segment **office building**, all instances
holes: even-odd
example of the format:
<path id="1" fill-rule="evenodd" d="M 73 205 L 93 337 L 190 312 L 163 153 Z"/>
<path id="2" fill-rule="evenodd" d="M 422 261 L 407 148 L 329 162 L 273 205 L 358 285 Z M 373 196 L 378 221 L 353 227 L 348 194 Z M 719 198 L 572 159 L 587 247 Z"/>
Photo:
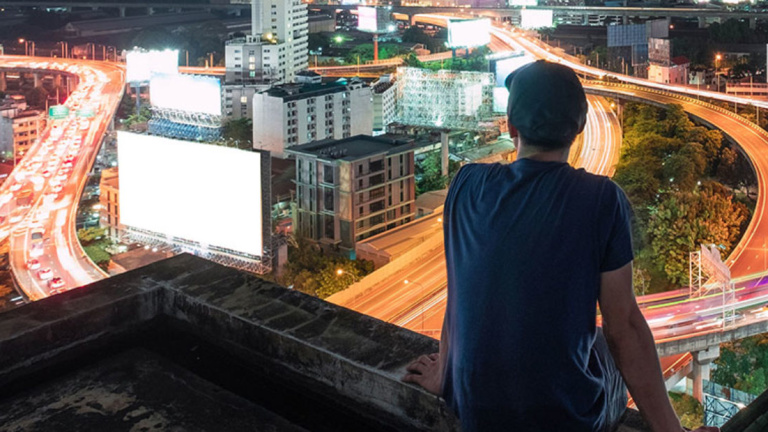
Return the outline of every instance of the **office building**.
<path id="1" fill-rule="evenodd" d="M 414 152 L 416 146 L 412 140 L 399 140 L 383 137 L 358 135 L 340 140 L 330 140 L 295 146 L 286 151 L 296 158 L 296 207 L 293 224 L 295 234 L 314 240 L 323 245 L 338 247 L 346 251 L 353 250 L 357 242 L 411 221 L 416 216 L 415 199 Z"/>
<path id="2" fill-rule="evenodd" d="M 341 139 L 361 134 L 372 135 L 373 112 L 371 87 L 359 80 L 353 79 L 324 84 L 287 84 L 275 86 L 268 90 L 255 94 L 253 100 L 253 144 L 256 149 L 268 150 L 274 157 L 284 157 L 284 150 L 297 145 L 328 139 Z"/>

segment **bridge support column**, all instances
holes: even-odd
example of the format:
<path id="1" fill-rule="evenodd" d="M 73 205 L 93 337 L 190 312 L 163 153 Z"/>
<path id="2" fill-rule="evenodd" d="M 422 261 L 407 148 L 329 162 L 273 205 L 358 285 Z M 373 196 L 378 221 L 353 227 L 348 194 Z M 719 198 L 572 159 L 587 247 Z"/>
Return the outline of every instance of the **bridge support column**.
<path id="1" fill-rule="evenodd" d="M 154 15 L 155 12 L 153 7 L 147 7 L 147 15 Z"/>
<path id="2" fill-rule="evenodd" d="M 756 18 L 754 17 L 750 17 L 749 20 L 749 28 L 752 29 L 756 29 Z"/>
<path id="3" fill-rule="evenodd" d="M 449 172 L 449 135 L 448 131 L 441 131 L 441 167 L 443 176 L 447 176 Z"/>
<path id="4" fill-rule="evenodd" d="M 125 17 L 126 15 L 126 7 L 119 7 L 119 16 L 121 17 Z"/>
<path id="5" fill-rule="evenodd" d="M 586 13 L 584 13 L 582 17 L 583 18 L 582 23 L 582 25 L 587 26 L 589 25 L 589 15 Z"/>
<path id="6" fill-rule="evenodd" d="M 622 17 L 622 23 L 623 25 L 627 25 L 629 24 L 628 19 L 628 15 L 626 14 L 625 13 Z"/>
<path id="7" fill-rule="evenodd" d="M 35 88 L 39 87 L 41 84 L 41 79 L 39 74 L 37 73 L 33 73 L 33 84 Z"/>
<path id="8" fill-rule="evenodd" d="M 707 24 L 706 19 L 705 17 L 698 17 L 698 28 L 706 28 Z"/>
<path id="9" fill-rule="evenodd" d="M 2 91 L 4 92 L 7 88 L 6 73 L 1 71 L 0 72 L 0 91 Z"/>
<path id="10" fill-rule="evenodd" d="M 710 380 L 710 370 L 711 362 L 719 357 L 720 352 L 719 345 L 715 345 L 704 350 L 691 353 L 693 357 L 692 370 L 690 377 L 693 384 L 693 397 L 703 404 L 703 380 Z"/>

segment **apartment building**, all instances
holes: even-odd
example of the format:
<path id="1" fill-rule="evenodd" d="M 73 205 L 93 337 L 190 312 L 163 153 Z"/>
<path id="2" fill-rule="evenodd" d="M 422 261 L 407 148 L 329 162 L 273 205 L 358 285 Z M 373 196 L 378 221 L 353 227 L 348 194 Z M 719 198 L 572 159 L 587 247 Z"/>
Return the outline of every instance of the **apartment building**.
<path id="1" fill-rule="evenodd" d="M 324 245 L 335 246 L 347 251 L 354 250 L 356 242 L 414 220 L 416 212 L 415 202 L 414 153 L 416 146 L 413 141 L 363 135 L 357 135 L 345 139 L 316 142 L 296 146 L 285 150 L 296 159 L 296 207 L 293 217 L 294 232 Z"/>
<path id="2" fill-rule="evenodd" d="M 0 102 L 0 150 L 6 158 L 13 157 L 16 161 L 20 160 L 23 156 L 42 134 L 45 128 L 47 121 L 47 117 L 43 111 L 35 110 L 28 110 L 26 102 L 19 98 L 9 98 Z"/>
<path id="3" fill-rule="evenodd" d="M 119 239 L 121 233 L 124 228 L 120 223 L 119 202 L 119 172 L 117 167 L 102 170 L 99 187 L 100 193 L 99 197 L 100 211 L 100 225 L 107 228 L 107 233 L 109 237 L 116 240 Z"/>
<path id="4" fill-rule="evenodd" d="M 255 94 L 253 100 L 253 110 L 254 148 L 269 151 L 275 157 L 285 157 L 284 150 L 297 145 L 329 139 L 341 139 L 361 134 L 372 135 L 373 112 L 371 87 L 359 80 L 353 79 L 324 84 L 287 84 L 275 86 L 265 91 Z"/>
<path id="5" fill-rule="evenodd" d="M 373 127 L 374 135 L 382 134 L 386 132 L 386 126 L 394 121 L 396 112 L 396 89 L 394 78 L 390 75 L 385 75 L 372 85 L 373 99 Z"/>

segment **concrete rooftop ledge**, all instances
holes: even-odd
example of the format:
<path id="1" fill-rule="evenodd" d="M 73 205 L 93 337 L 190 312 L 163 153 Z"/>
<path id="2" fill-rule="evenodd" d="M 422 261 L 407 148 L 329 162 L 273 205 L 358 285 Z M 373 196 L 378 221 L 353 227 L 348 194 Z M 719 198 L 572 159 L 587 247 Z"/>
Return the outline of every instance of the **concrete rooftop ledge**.
<path id="1" fill-rule="evenodd" d="M 178 426 L 199 430 L 372 431 L 459 431 L 458 422 L 438 399 L 416 387 L 399 382 L 406 364 L 418 355 L 437 351 L 438 341 L 191 255 L 181 255 L 0 314 L 0 425 L 11 430 L 165 430 Z M 637 432 L 647 430 L 636 411 L 627 409 L 620 432 Z"/>

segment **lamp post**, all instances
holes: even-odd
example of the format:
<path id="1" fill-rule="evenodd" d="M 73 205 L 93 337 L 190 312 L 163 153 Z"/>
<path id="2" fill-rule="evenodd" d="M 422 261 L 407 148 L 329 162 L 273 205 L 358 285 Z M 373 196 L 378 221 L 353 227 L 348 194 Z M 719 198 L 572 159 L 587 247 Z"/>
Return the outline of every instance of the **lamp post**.
<path id="1" fill-rule="evenodd" d="M 721 91 L 719 89 L 719 73 L 718 75 L 719 67 L 719 63 L 722 58 L 721 54 L 716 54 L 715 61 L 716 59 L 716 69 L 715 74 L 716 72 L 717 86 L 717 91 Z"/>
<path id="2" fill-rule="evenodd" d="M 411 284 L 415 284 L 419 286 L 421 291 L 421 298 L 422 296 L 421 303 L 421 330 L 423 334 L 424 328 L 424 312 L 425 314 L 424 297 L 425 289 L 423 285 L 424 284 L 418 283 L 420 282 L 411 281 L 406 279 L 402 282 L 406 285 Z"/>

